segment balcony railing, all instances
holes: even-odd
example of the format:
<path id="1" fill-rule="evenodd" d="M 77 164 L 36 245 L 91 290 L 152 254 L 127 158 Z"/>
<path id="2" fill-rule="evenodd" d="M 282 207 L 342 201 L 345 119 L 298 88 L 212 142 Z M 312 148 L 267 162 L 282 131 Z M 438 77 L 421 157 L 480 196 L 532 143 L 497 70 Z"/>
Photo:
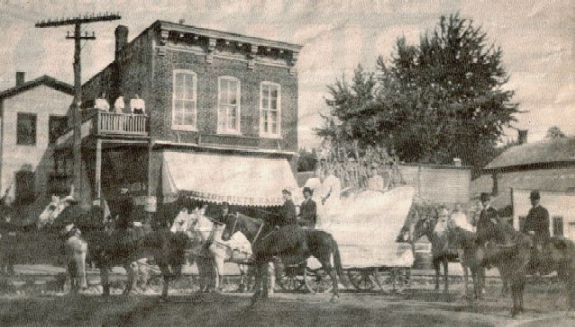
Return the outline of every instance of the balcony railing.
<path id="1" fill-rule="evenodd" d="M 124 136 L 129 137 L 144 137 L 148 136 L 148 116 L 135 114 L 112 113 L 91 109 L 83 111 L 83 121 L 81 127 L 81 133 L 82 139 L 88 136 L 113 136 L 120 137 Z M 72 144 L 73 129 L 70 128 L 57 139 L 56 144 L 60 146 L 66 144 Z"/>
<path id="2" fill-rule="evenodd" d="M 94 120 L 96 134 L 100 135 L 104 134 L 109 135 L 123 135 L 146 136 L 148 133 L 148 117 L 144 115 L 111 113 L 107 112 L 97 112 L 95 122 Z"/>

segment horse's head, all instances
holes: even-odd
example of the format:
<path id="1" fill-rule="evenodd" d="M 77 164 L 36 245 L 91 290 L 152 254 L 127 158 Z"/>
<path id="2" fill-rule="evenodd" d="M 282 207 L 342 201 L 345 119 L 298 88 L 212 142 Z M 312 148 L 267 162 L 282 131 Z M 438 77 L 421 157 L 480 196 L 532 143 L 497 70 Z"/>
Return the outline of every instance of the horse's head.
<path id="1" fill-rule="evenodd" d="M 38 219 L 37 224 L 38 229 L 41 229 L 46 226 L 52 224 L 62 211 L 65 207 L 66 203 L 54 194 L 51 198 L 51 201 L 45 209 L 40 215 Z"/>
<path id="2" fill-rule="evenodd" d="M 411 241 L 415 242 L 424 235 L 428 237 L 429 240 L 431 240 L 431 236 L 435 227 L 437 223 L 437 215 L 434 211 L 427 213 L 423 214 L 413 225 L 410 229 L 411 235 Z"/>
<path id="3" fill-rule="evenodd" d="M 222 238 L 225 242 L 226 241 L 230 240 L 231 236 L 235 233 L 239 231 L 239 227 L 238 224 L 242 222 L 239 221 L 239 215 L 237 214 L 228 214 L 221 218 L 222 222 L 225 226 L 225 227 L 222 234 Z"/>
<path id="4" fill-rule="evenodd" d="M 229 240 L 231 236 L 238 232 L 243 233 L 248 239 L 252 240 L 258 233 L 263 224 L 264 221 L 241 214 L 237 213 L 228 215 L 224 218 L 225 222 L 225 227 L 222 238 L 224 240 Z"/>

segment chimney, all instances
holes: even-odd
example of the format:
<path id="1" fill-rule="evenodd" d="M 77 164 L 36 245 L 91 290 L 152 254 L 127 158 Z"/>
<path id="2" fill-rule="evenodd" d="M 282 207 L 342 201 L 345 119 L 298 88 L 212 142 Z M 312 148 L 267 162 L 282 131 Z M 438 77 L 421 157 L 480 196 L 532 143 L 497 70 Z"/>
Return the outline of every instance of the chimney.
<path id="1" fill-rule="evenodd" d="M 527 143 L 528 131 L 529 130 L 526 130 L 518 129 L 518 138 L 517 142 L 519 145 Z"/>
<path id="2" fill-rule="evenodd" d="M 123 48 L 127 45 L 128 41 L 128 27 L 124 25 L 118 25 L 116 29 L 115 30 L 115 60 L 119 60 L 119 54 Z"/>
<path id="3" fill-rule="evenodd" d="M 455 167 L 461 167 L 462 165 L 462 160 L 459 158 L 453 158 L 453 163 Z"/>
<path id="4" fill-rule="evenodd" d="M 25 72 L 16 72 L 16 86 L 20 86 L 25 83 Z"/>

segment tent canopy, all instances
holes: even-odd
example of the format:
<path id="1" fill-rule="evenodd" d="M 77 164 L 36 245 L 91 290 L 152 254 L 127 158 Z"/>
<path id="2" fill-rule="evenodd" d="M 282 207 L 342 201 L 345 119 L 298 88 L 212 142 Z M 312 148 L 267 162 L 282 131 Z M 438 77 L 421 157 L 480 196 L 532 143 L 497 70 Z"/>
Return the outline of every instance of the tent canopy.
<path id="1" fill-rule="evenodd" d="M 287 160 L 282 158 L 267 158 L 251 156 L 205 153 L 164 152 L 162 174 L 164 196 L 168 198 L 176 196 L 181 193 L 201 201 L 216 203 L 228 202 L 232 205 L 251 206 L 278 206 L 283 204 L 281 191 L 286 188 L 294 192 L 297 188 L 297 183 Z"/>

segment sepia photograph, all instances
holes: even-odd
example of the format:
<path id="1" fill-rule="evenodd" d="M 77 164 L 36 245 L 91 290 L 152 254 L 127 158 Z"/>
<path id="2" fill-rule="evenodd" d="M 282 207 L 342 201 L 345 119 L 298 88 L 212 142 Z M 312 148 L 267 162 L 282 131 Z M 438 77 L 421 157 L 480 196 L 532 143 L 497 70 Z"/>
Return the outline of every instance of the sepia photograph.
<path id="1" fill-rule="evenodd" d="M 0 326 L 555 326 L 575 326 L 575 2 L 568 0 L 9 0 L 0 0 L 0 191 Z"/>

